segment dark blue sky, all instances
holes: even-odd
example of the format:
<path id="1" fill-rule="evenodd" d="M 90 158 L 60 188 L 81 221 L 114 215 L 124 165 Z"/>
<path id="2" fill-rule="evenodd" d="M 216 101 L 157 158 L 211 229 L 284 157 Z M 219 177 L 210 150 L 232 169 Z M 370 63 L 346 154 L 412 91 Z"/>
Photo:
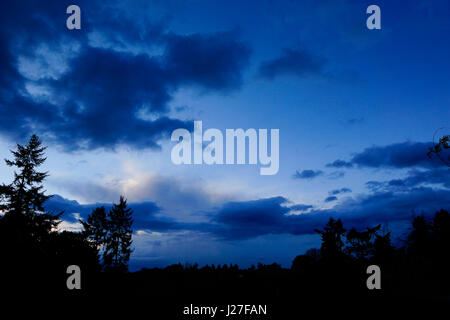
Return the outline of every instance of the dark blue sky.
<path id="1" fill-rule="evenodd" d="M 442 163 L 426 155 L 436 129 L 450 126 L 450 40 L 450 4 L 446 1 L 207 1 L 203 0 L 113 1 L 5 1 L 0 3 L 0 153 L 5 158 L 15 142 L 25 142 L 30 133 L 37 133 L 49 147 L 46 167 L 51 173 L 46 185 L 49 193 L 60 195 L 49 202 L 51 209 L 66 208 L 65 227 L 77 229 L 75 217 L 87 215 L 96 203 L 112 203 L 123 193 L 135 209 L 134 266 L 150 266 L 181 262 L 253 264 L 277 261 L 288 266 L 295 255 L 319 244 L 313 229 L 322 226 L 330 216 L 342 217 L 345 225 L 363 226 L 384 222 L 400 236 L 405 227 L 404 221 L 421 212 L 429 214 L 442 207 L 450 208 L 450 172 Z M 194 120 L 201 120 L 205 129 L 263 128 L 280 130 L 280 167 L 277 175 L 261 176 L 256 166 L 175 166 L 170 160 L 170 133 L 177 128 L 191 128 Z M 79 4 L 82 14 L 82 30 L 66 29 L 66 7 L 71 4 Z M 381 8 L 381 30 L 368 30 L 366 8 L 375 3 Z M 12 177 L 7 167 L 1 166 L 0 176 L 4 182 Z"/>

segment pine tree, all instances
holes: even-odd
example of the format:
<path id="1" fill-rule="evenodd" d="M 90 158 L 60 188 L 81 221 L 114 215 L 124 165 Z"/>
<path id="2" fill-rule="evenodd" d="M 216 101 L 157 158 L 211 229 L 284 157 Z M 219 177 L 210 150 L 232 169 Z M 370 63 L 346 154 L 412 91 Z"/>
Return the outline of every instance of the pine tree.
<path id="1" fill-rule="evenodd" d="M 132 241 L 132 212 L 130 208 L 127 208 L 127 202 L 122 195 L 120 198 L 119 204 L 114 204 L 108 215 L 108 231 L 106 239 L 103 257 L 103 261 L 106 270 L 110 270 L 124 272 L 128 270 L 128 263 L 132 251 L 131 247 Z"/>
<path id="2" fill-rule="evenodd" d="M 432 225 L 426 220 L 425 216 L 421 215 L 414 218 L 412 224 L 413 228 L 408 238 L 409 245 L 408 250 L 409 254 L 417 257 L 422 259 L 426 259 L 430 254 L 430 249 L 432 242 Z"/>
<path id="3" fill-rule="evenodd" d="M 391 263 L 395 253 L 395 248 L 392 244 L 391 239 L 391 232 L 387 232 L 381 235 L 376 234 L 374 244 L 374 255 L 373 260 L 378 264 Z"/>
<path id="4" fill-rule="evenodd" d="M 80 219 L 79 221 L 83 227 L 82 235 L 95 250 L 100 254 L 102 250 L 106 241 L 106 237 L 108 233 L 108 229 L 109 225 L 106 212 L 105 207 L 102 206 L 94 209 L 88 217 L 86 222 Z"/>
<path id="5" fill-rule="evenodd" d="M 321 254 L 323 258 L 332 260 L 335 259 L 343 257 L 343 251 L 344 243 L 342 239 L 346 231 L 343 226 L 341 219 L 335 220 L 332 218 L 330 218 L 327 224 L 324 228 L 324 230 L 315 230 L 315 232 L 320 234 L 322 239 Z"/>
<path id="6" fill-rule="evenodd" d="M 55 215 L 48 213 L 43 206 L 48 198 L 42 185 L 44 179 L 48 176 L 48 172 L 39 172 L 37 168 L 45 162 L 44 153 L 45 149 L 37 136 L 33 134 L 27 145 L 17 145 L 17 150 L 11 151 L 13 155 L 13 160 L 5 160 L 8 166 L 18 168 L 14 173 L 14 180 L 9 184 L 0 184 L 0 209 L 4 214 L 0 219 L 0 253 L 2 260 L 0 267 L 0 274 L 7 275 L 2 281 L 2 288 L 6 290 L 15 290 L 19 288 L 35 289 L 40 288 L 54 288 L 55 282 L 54 272 L 60 267 L 56 262 L 58 257 L 55 251 L 55 240 L 58 236 L 56 229 L 59 223 L 59 218 L 62 213 Z"/>
<path id="7" fill-rule="evenodd" d="M 376 239 L 376 234 L 382 226 L 380 225 L 372 228 L 367 227 L 365 231 L 358 231 L 354 228 L 351 228 L 347 234 L 346 238 L 349 244 L 345 251 L 351 255 L 354 255 L 356 258 L 361 259 L 367 258 L 373 254 L 374 248 L 374 239 Z"/>
<path id="8" fill-rule="evenodd" d="M 49 174 L 46 172 L 41 172 L 37 171 L 37 167 L 41 166 L 45 161 L 44 152 L 46 148 L 42 146 L 42 143 L 36 135 L 32 135 L 27 145 L 24 146 L 17 143 L 17 150 L 11 152 L 15 158 L 12 160 L 4 160 L 8 166 L 19 168 L 18 172 L 14 171 L 14 179 L 12 183 L 7 185 L 4 184 L 0 186 L 0 210 L 5 213 L 5 220 L 10 222 L 10 225 L 21 229 L 20 231 L 30 237 L 35 241 L 41 241 L 56 228 L 59 223 L 58 218 L 62 213 L 56 215 L 52 215 L 46 212 L 43 205 L 51 196 L 45 195 L 45 191 L 42 183 Z"/>

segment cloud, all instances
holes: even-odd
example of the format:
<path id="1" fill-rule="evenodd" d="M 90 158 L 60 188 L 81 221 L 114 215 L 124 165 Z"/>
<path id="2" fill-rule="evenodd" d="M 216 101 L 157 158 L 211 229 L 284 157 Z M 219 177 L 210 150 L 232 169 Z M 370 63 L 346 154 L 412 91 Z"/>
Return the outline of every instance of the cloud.
<path id="1" fill-rule="evenodd" d="M 292 209 L 285 206 L 289 201 L 285 198 L 281 196 L 277 197 L 241 202 L 229 202 L 222 205 L 213 216 L 213 225 L 206 226 L 209 231 L 224 239 L 231 240 L 246 239 L 268 234 L 280 234 L 287 233 L 296 234 L 297 232 L 306 231 L 303 227 L 301 221 L 310 220 L 300 217 L 309 216 L 309 214 L 293 215 L 287 215 Z"/>
<path id="2" fill-rule="evenodd" d="M 294 179 L 312 179 L 317 177 L 323 175 L 323 171 L 319 170 L 304 170 L 300 172 L 298 170 L 293 176 Z"/>
<path id="3" fill-rule="evenodd" d="M 415 187 L 410 189 L 396 190 L 383 190 L 364 195 L 349 197 L 329 209 L 314 209 L 302 204 L 289 206 L 289 200 L 281 196 L 248 201 L 232 202 L 225 202 L 205 215 L 210 221 L 198 223 L 193 222 L 189 223 L 181 222 L 169 217 L 161 215 L 161 209 L 155 202 L 132 202 L 128 205 L 134 210 L 134 230 L 148 230 L 162 232 L 176 232 L 187 231 L 197 233 L 205 233 L 222 240 L 243 240 L 271 234 L 284 234 L 299 235 L 314 234 L 314 229 L 322 228 L 330 217 L 342 219 L 346 227 L 355 227 L 360 228 L 380 223 L 404 221 L 408 223 L 415 214 L 424 213 L 430 215 L 442 208 L 450 208 L 450 190 L 425 187 Z M 103 205 L 108 209 L 112 205 L 103 203 L 83 205 L 57 196 L 46 202 L 46 207 L 53 212 L 66 211 L 63 217 L 69 223 L 75 222 L 76 212 L 81 218 L 85 218 L 95 207 Z M 297 209 L 308 209 L 312 209 L 306 213 L 296 214 Z M 336 196 L 330 196 L 328 202 L 335 201 Z"/>
<path id="4" fill-rule="evenodd" d="M 331 195 L 337 195 L 345 193 L 351 193 L 352 191 L 351 189 L 344 187 L 345 188 L 337 189 L 333 190 L 328 193 Z"/>
<path id="5" fill-rule="evenodd" d="M 335 180 L 341 178 L 345 176 L 345 172 L 343 171 L 334 171 L 330 173 L 327 176 L 327 178 Z"/>
<path id="6" fill-rule="evenodd" d="M 131 203 L 127 204 L 133 210 L 134 230 L 145 229 L 157 231 L 178 230 L 182 228 L 182 224 L 176 222 L 169 218 L 155 215 L 161 210 L 154 202 L 146 201 L 147 202 Z M 47 201 L 44 206 L 49 212 L 56 213 L 61 212 L 63 209 L 65 212 L 62 217 L 66 223 L 72 223 L 77 222 L 77 218 L 86 219 L 94 208 L 104 206 L 107 210 L 111 210 L 112 204 L 110 203 L 79 204 L 77 201 L 66 199 L 58 195 L 55 195 Z"/>
<path id="7" fill-rule="evenodd" d="M 231 202 L 224 204 L 217 214 L 214 220 L 225 225 L 236 225 L 264 227 L 274 225 L 281 221 L 282 216 L 289 212 L 289 208 L 281 206 L 289 201 L 283 197 L 274 197 L 260 200 L 241 202 Z"/>
<path id="8" fill-rule="evenodd" d="M 406 177 L 393 179 L 386 181 L 370 181 L 366 183 L 366 187 L 373 191 L 378 191 L 382 190 L 387 191 L 398 191 L 407 190 L 414 187 L 425 186 L 430 185 L 437 186 L 443 188 L 450 189 L 450 170 L 447 168 L 435 168 L 427 170 L 419 170 L 415 169 L 408 171 Z"/>
<path id="9" fill-rule="evenodd" d="M 402 143 L 398 143 L 380 147 L 373 147 L 367 148 L 360 153 L 354 156 L 351 161 L 354 164 L 363 167 L 382 168 L 380 167 L 400 168 L 404 168 L 416 166 L 426 168 L 444 165 L 438 162 L 440 161 L 428 158 L 427 153 L 430 146 L 431 148 L 431 143 L 409 142 Z"/>
<path id="10" fill-rule="evenodd" d="M 186 181 L 172 177 L 153 174 L 146 174 L 138 171 L 136 172 L 129 172 L 127 176 L 121 179 L 102 179 L 102 182 L 81 182 L 70 180 L 53 180 L 52 184 L 83 202 L 88 202 L 100 201 L 104 203 L 110 203 L 117 200 L 121 194 L 126 195 L 129 201 L 135 203 L 139 203 L 150 199 L 158 204 L 159 211 L 166 216 L 184 221 L 203 221 L 208 220 L 199 213 L 212 209 L 215 206 L 231 199 L 233 195 L 225 193 L 215 192 L 210 188 L 208 188 L 199 180 L 193 184 L 192 181 Z"/>
<path id="11" fill-rule="evenodd" d="M 304 212 L 308 210 L 313 208 L 313 206 L 311 205 L 301 204 L 298 204 L 294 205 L 289 207 L 289 208 L 291 211 Z"/>
<path id="12" fill-rule="evenodd" d="M 88 2 L 82 4 L 84 12 L 100 11 L 100 19 L 90 19 L 88 13 L 85 26 L 78 32 L 69 32 L 64 29 L 64 22 L 54 18 L 55 14 L 65 20 L 65 5 L 43 1 L 36 5 L 18 6 L 12 2 L 8 5 L 8 15 L 2 10 L 1 17 L 0 43 L 3 49 L 0 55 L 0 86 L 0 110 L 3 116 L 0 120 L 0 133 L 14 140 L 22 140 L 35 132 L 47 140 L 70 150 L 106 148 L 113 149 L 122 144 L 135 148 L 159 148 L 159 140 L 167 138 L 175 128 L 190 128 L 191 124 L 181 120 L 168 117 L 169 107 L 174 92 L 183 87 L 196 87 L 202 92 L 217 92 L 224 93 L 238 89 L 242 84 L 242 73 L 249 61 L 250 49 L 239 40 L 237 32 L 180 35 L 165 31 L 164 27 L 146 22 L 142 25 L 127 16 L 123 7 L 116 5 L 111 6 Z M 60 28 L 67 32 L 54 33 L 55 28 Z M 150 49 L 146 43 L 155 44 Z M 13 19 L 9 16 L 21 18 Z"/>
<path id="13" fill-rule="evenodd" d="M 414 169 L 408 172 L 408 176 L 404 179 L 400 181 L 402 184 L 409 187 L 415 187 L 422 184 L 427 184 L 440 185 L 445 188 L 450 189 L 450 169 L 443 167 L 445 168 L 435 168 L 428 170 L 418 170 Z"/>
<path id="14" fill-rule="evenodd" d="M 116 180 L 109 180 L 104 183 L 99 183 L 88 181 L 79 181 L 65 178 L 63 179 L 52 179 L 52 185 L 62 192 L 67 193 L 79 200 L 83 203 L 98 202 L 111 202 L 119 199 L 120 195 L 124 193 L 120 181 Z"/>
<path id="15" fill-rule="evenodd" d="M 366 187 L 370 190 L 374 192 L 378 191 L 383 185 L 383 183 L 378 181 L 369 181 L 365 183 Z"/>
<path id="16" fill-rule="evenodd" d="M 167 71 L 178 83 L 190 85 L 198 85 L 206 89 L 217 90 L 232 90 L 240 87 L 242 82 L 242 76 L 241 71 L 247 66 L 250 53 L 250 49 L 245 45 L 237 40 L 238 32 L 220 32 L 218 33 L 205 35 L 201 34 L 197 34 L 181 36 L 173 34 L 167 35 L 167 53 L 164 60 L 167 67 Z"/>
<path id="17" fill-rule="evenodd" d="M 305 50 L 291 49 L 288 48 L 283 50 L 282 54 L 277 58 L 263 62 L 261 64 L 259 68 L 259 76 L 271 80 L 279 76 L 286 75 L 290 75 L 302 78 L 304 78 L 308 76 L 322 74 L 322 69 L 326 62 L 325 59 L 315 56 Z"/>
<path id="18" fill-rule="evenodd" d="M 345 120 L 341 121 L 341 125 L 342 124 L 346 126 L 350 126 L 362 123 L 364 122 L 364 118 L 362 117 L 358 117 L 360 118 L 352 118 Z"/>
<path id="19" fill-rule="evenodd" d="M 435 158 L 429 158 L 427 155 L 428 150 L 432 145 L 431 143 L 413 142 L 404 142 L 402 143 L 396 143 L 384 146 L 375 146 L 364 149 L 362 152 L 355 154 L 349 162 L 339 159 L 326 165 L 327 167 L 344 168 L 352 168 L 353 166 L 373 168 L 404 168 L 417 167 L 426 168 L 443 167 L 446 165 Z"/>
<path id="20" fill-rule="evenodd" d="M 338 159 L 333 162 L 326 165 L 326 167 L 341 168 L 352 168 L 353 166 L 353 164 L 349 162 L 347 162 L 343 160 Z"/>
<path id="21" fill-rule="evenodd" d="M 391 191 L 385 191 L 377 192 L 352 199 L 346 199 L 342 204 L 332 208 L 337 212 L 349 211 L 350 220 L 355 221 L 359 221 L 362 223 L 385 222 L 406 220 L 410 220 L 414 215 L 423 213 L 426 214 L 432 214 L 442 208 L 450 208 L 450 191 L 443 189 L 437 189 L 426 187 L 419 187 L 399 192 Z M 345 219 L 345 213 L 342 218 Z"/>
<path id="22" fill-rule="evenodd" d="M 393 222 L 408 222 L 416 214 L 424 213 L 430 215 L 442 208 L 450 208 L 450 190 L 426 188 L 414 188 L 407 191 L 398 193 L 390 192 L 378 192 L 353 198 L 347 198 L 329 209 L 322 209 L 312 210 L 308 213 L 298 214 L 289 214 L 292 210 L 284 205 L 289 201 L 283 197 L 277 197 L 244 202 L 236 202 L 224 204 L 215 214 L 215 219 L 212 226 L 203 226 L 202 230 L 207 230 L 225 239 L 232 240 L 251 238 L 267 234 L 290 234 L 297 235 L 314 233 L 314 229 L 323 227 L 330 217 L 341 218 L 346 227 L 355 227 L 360 228 L 380 223 Z"/>
<path id="23" fill-rule="evenodd" d="M 338 198 L 335 196 L 330 196 L 328 197 L 323 201 L 328 202 L 336 201 Z"/>

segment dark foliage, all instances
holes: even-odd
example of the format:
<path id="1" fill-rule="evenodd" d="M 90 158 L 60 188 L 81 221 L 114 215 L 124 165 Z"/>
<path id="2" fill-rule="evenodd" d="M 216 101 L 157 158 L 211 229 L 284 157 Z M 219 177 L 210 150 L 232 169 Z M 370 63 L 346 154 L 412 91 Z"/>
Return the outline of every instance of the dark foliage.
<path id="1" fill-rule="evenodd" d="M 99 258 L 101 258 L 103 265 L 105 271 L 112 272 L 126 272 L 128 269 L 128 263 L 132 251 L 131 247 L 132 243 L 132 224 L 133 222 L 131 209 L 127 208 L 127 202 L 123 196 L 121 196 L 118 204 L 114 204 L 111 210 L 107 214 L 104 207 L 99 207 L 93 210 L 86 221 L 79 220 L 83 227 L 82 235 L 91 246 L 97 250 Z"/>
<path id="2" fill-rule="evenodd" d="M 450 148 L 450 135 L 446 135 L 441 137 L 440 137 L 438 143 L 434 143 L 432 147 L 429 148 L 428 156 L 431 157 L 433 154 L 447 166 L 450 167 L 450 157 L 448 154 L 448 152 Z"/>

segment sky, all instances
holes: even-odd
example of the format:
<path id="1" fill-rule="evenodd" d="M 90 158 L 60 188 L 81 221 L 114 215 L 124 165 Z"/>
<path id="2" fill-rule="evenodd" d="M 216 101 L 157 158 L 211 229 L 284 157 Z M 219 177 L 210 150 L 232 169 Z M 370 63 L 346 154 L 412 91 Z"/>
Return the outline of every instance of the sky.
<path id="1" fill-rule="evenodd" d="M 450 40 L 450 4 L 446 1 L 285 1 L 158 0 L 154 1 L 4 1 L 0 5 L 0 156 L 8 159 L 16 143 L 25 143 L 31 134 L 37 133 L 48 147 L 45 168 L 50 174 L 45 184 L 48 194 L 56 195 L 46 204 L 50 211 L 65 210 L 63 228 L 79 230 L 78 218 L 85 218 L 96 205 L 109 206 L 124 194 L 134 212 L 134 250 L 130 264 L 133 269 L 180 263 L 218 264 L 231 263 L 246 267 L 252 264 L 277 262 L 288 268 L 295 256 L 320 245 L 320 238 L 313 230 L 323 226 L 330 217 L 343 218 L 344 226 L 361 228 L 381 223 L 400 240 L 407 230 L 407 223 L 417 214 L 431 215 L 440 208 L 450 208 L 450 171 L 441 161 L 426 156 L 435 136 L 449 134 L 450 107 Z M 261 175 L 257 165 L 175 165 L 171 160 L 171 151 L 175 144 L 170 138 L 176 128 L 192 129 L 194 121 L 202 121 L 203 129 L 279 129 L 279 171 L 273 175 Z M 66 9 L 71 3 L 81 7 L 81 30 L 68 30 Z M 381 10 L 381 30 L 366 28 L 367 6 L 377 4 Z M 0 165 L 1 182 L 9 182 L 13 175 L 7 165 Z"/>

